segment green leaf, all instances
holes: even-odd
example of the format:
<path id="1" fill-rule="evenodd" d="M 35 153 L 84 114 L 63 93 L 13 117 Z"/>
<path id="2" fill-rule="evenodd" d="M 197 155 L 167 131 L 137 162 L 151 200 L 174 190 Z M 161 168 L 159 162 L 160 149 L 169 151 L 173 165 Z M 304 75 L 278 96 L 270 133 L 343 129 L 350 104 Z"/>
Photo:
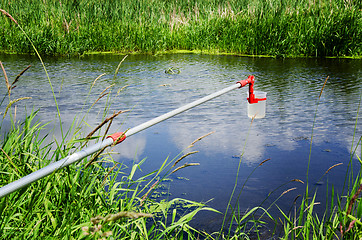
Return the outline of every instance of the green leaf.
<path id="1" fill-rule="evenodd" d="M 357 212 L 357 217 L 359 220 L 362 216 L 362 207 L 361 198 L 358 203 Z"/>

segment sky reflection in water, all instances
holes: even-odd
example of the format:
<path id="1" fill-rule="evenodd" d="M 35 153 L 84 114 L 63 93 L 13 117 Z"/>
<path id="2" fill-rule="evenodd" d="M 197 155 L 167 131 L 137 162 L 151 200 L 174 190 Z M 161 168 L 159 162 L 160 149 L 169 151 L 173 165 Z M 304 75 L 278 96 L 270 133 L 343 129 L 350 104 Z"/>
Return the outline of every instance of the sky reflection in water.
<path id="1" fill-rule="evenodd" d="M 239 157 L 243 152 L 238 191 L 252 170 L 265 159 L 271 159 L 252 175 L 243 191 L 241 205 L 244 209 L 259 204 L 272 191 L 284 183 L 296 178 L 305 181 L 309 152 L 309 145 L 318 98 L 325 79 L 329 78 L 319 102 L 314 129 L 310 171 L 311 181 L 317 182 L 329 167 L 337 163 L 344 163 L 322 179 L 341 188 L 348 164 L 359 102 L 361 98 L 362 84 L 362 61 L 342 59 L 277 59 L 249 58 L 230 56 L 176 55 L 148 56 L 136 55 L 127 57 L 114 80 L 114 71 L 123 56 L 91 56 L 78 59 L 45 59 L 61 112 L 63 122 L 69 126 L 76 115 L 86 111 L 104 89 L 113 84 L 112 97 L 113 103 L 108 112 L 131 109 L 129 113 L 119 116 L 114 122 L 111 132 L 123 131 L 230 85 L 251 75 L 256 76 L 255 90 L 268 92 L 266 118 L 256 119 L 252 124 L 246 113 L 246 88 L 236 90 L 195 108 L 131 137 L 115 148 L 120 154 L 116 156 L 117 161 L 130 163 L 147 157 L 142 174 L 157 169 L 168 156 L 175 157 L 197 138 L 212 131 L 216 132 L 201 141 L 190 150 L 200 152 L 187 158 L 185 162 L 199 162 L 200 166 L 184 169 L 174 175 L 184 177 L 190 181 L 175 181 L 170 184 L 171 197 L 182 197 L 198 201 L 213 199 L 211 206 L 224 211 L 235 181 Z M 33 57 L 0 55 L 9 77 L 13 78 L 29 64 L 33 65 L 13 91 L 13 99 L 31 95 L 31 100 L 26 101 L 27 109 L 40 109 L 38 117 L 43 121 L 56 120 L 56 111 L 49 84 L 38 60 Z M 101 122 L 106 96 L 94 106 L 85 120 L 89 125 L 89 132 Z M 275 197 L 290 187 L 297 187 L 296 191 L 285 197 L 284 204 L 289 206 L 297 194 L 303 192 L 304 186 L 299 183 L 293 183 L 275 192 Z M 355 145 L 362 133 L 360 116 L 355 135 Z M 164 71 L 171 67 L 180 68 L 180 74 L 170 75 Z M 106 73 L 94 85 L 91 95 L 87 97 L 91 85 L 101 73 Z M 19 120 L 23 111 L 23 102 L 18 105 Z M 358 168 L 359 164 L 355 157 L 353 164 Z M 361 145 L 356 151 L 361 156 Z M 7 93 L 3 84 L 2 95 Z M 323 188 L 319 192 L 324 199 Z M 117 90 L 124 88 L 117 96 Z"/>

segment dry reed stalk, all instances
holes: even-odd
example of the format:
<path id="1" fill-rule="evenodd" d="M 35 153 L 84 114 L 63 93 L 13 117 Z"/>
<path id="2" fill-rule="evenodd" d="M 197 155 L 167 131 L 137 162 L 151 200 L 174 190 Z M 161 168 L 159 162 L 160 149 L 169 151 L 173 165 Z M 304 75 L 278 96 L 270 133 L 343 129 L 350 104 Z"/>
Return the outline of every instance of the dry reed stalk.
<path id="1" fill-rule="evenodd" d="M 140 206 L 142 206 L 144 202 L 144 201 L 150 192 L 152 191 L 159 181 L 157 180 L 150 188 L 144 195 L 141 199 L 140 202 Z"/>
<path id="2" fill-rule="evenodd" d="M 170 20 L 169 24 L 170 28 L 170 32 L 172 33 L 174 29 L 176 14 L 176 8 L 174 8 L 172 14 L 170 14 Z"/>
<path id="3" fill-rule="evenodd" d="M 1 148 L 1 150 L 5 155 L 6 157 L 13 166 L 15 169 L 18 176 L 20 177 L 18 174 L 19 170 L 18 169 L 11 159 L 9 155 L 2 149 L 4 148 Z"/>
<path id="4" fill-rule="evenodd" d="M 2 69 L 5 79 L 5 81 L 7 88 L 9 96 L 10 96 L 10 92 L 11 86 L 10 86 L 8 78 L 4 67 L 1 61 L 0 60 L 0 65 Z"/>
<path id="5" fill-rule="evenodd" d="M 228 7 L 220 6 L 218 8 L 218 15 L 222 18 L 226 18 L 230 17 L 233 21 L 234 20 L 236 15 L 232 9 L 232 8 L 229 2 L 227 2 Z"/>
<path id="6" fill-rule="evenodd" d="M 98 98 L 92 105 L 92 107 L 101 99 L 105 96 L 109 94 L 109 92 L 107 92 L 105 93 L 98 97 Z"/>
<path id="7" fill-rule="evenodd" d="M 317 205 L 321 204 L 319 203 L 321 202 L 316 202 L 312 205 L 310 205 L 303 211 L 305 212 L 311 207 Z"/>
<path id="8" fill-rule="evenodd" d="M 293 228 L 292 231 L 296 230 L 300 228 L 303 228 L 305 226 L 297 226 Z"/>
<path id="9" fill-rule="evenodd" d="M 91 108 L 101 99 L 105 96 L 109 94 L 110 92 L 105 93 L 108 89 L 114 86 L 116 84 L 113 84 L 109 86 L 104 89 L 99 95 L 98 99 L 92 104 Z"/>
<path id="10" fill-rule="evenodd" d="M 180 161 L 188 156 L 199 152 L 200 151 L 192 151 L 194 152 L 190 152 L 185 154 L 175 161 L 176 162 L 172 165 L 171 169 L 172 168 L 177 165 L 177 163 L 181 162 Z"/>
<path id="11" fill-rule="evenodd" d="M 171 172 L 171 174 L 177 172 L 177 171 L 190 166 L 197 166 L 201 164 L 198 163 L 188 163 L 184 164 L 184 165 L 177 168 Z"/>
<path id="12" fill-rule="evenodd" d="M 91 164 L 95 163 L 95 158 L 96 160 L 107 147 L 103 147 L 102 149 L 95 154 L 92 158 L 85 166 L 85 168 L 88 168 Z"/>
<path id="13" fill-rule="evenodd" d="M 91 162 L 91 164 L 100 163 L 107 163 L 108 161 L 103 160 L 105 161 L 101 160 L 97 160 L 99 161 L 95 161 Z M 103 149 L 102 150 L 103 152 Z M 89 165 L 88 164 L 88 166 L 89 166 Z"/>
<path id="14" fill-rule="evenodd" d="M 299 182 L 303 184 L 305 183 L 301 180 L 299 179 L 292 179 L 291 182 Z"/>
<path id="15" fill-rule="evenodd" d="M 272 159 L 269 158 L 265 160 L 260 163 L 259 166 L 263 165 L 264 163 Z"/>
<path id="16" fill-rule="evenodd" d="M 297 189 L 296 187 L 292 188 L 291 188 L 283 192 L 280 196 L 280 197 L 289 192 Z"/>
<path id="17" fill-rule="evenodd" d="M 12 84 L 9 83 L 9 79 L 8 78 L 4 67 L 1 61 L 0 62 L 0 63 L 2 70 L 4 74 L 6 86 L 7 86 L 8 93 L 9 97 L 11 93 L 11 90 L 15 88 L 15 83 L 17 83 L 19 79 L 31 66 L 32 65 L 30 65 L 23 70 L 17 75 L 15 79 L 12 83 Z"/>
<path id="18" fill-rule="evenodd" d="M 100 95 L 96 101 L 92 104 L 91 108 L 101 99 L 105 96 L 109 94 L 109 92 L 105 93 L 108 89 L 114 86 L 116 84 L 111 84 L 111 85 L 105 88 L 99 95 Z"/>
<path id="19" fill-rule="evenodd" d="M 278 218 L 281 224 L 283 225 L 284 223 L 281 219 L 280 217 Z"/>
<path id="20" fill-rule="evenodd" d="M 114 86 L 116 84 L 111 84 L 111 85 L 105 88 L 99 95 L 101 95 L 110 88 Z"/>
<path id="21" fill-rule="evenodd" d="M 91 138 L 89 137 L 92 137 L 94 133 L 102 127 L 108 122 L 109 122 L 109 124 L 105 132 L 103 139 L 107 134 L 112 123 L 114 118 L 118 116 L 120 114 L 124 112 L 126 112 L 129 110 L 122 111 L 122 110 L 118 112 L 113 114 L 112 116 L 106 119 L 100 124 L 92 131 L 89 133 L 85 139 L 87 140 Z M 104 147 L 95 155 L 94 156 L 86 165 L 85 168 L 89 167 L 93 162 L 94 164 L 94 160 L 99 157 L 102 152 L 108 147 Z M 84 145 L 81 147 L 84 147 L 85 143 Z M 123 134 L 122 136 L 119 137 L 123 137 Z"/>
<path id="22" fill-rule="evenodd" d="M 148 213 L 144 213 L 130 212 L 120 212 L 120 213 L 108 215 L 106 218 L 106 221 L 115 221 L 121 218 L 126 218 L 124 217 L 135 219 L 142 217 L 144 217 L 148 218 L 153 217 L 153 215 Z"/>
<path id="23" fill-rule="evenodd" d="M 119 163 L 116 163 L 107 173 L 104 178 L 102 182 L 102 185 L 104 185 L 104 184 L 106 180 L 106 179 L 109 175 L 116 167 L 116 165 L 117 167 Z"/>
<path id="24" fill-rule="evenodd" d="M 326 80 L 324 82 L 323 86 L 319 95 L 319 100 L 321 96 L 327 81 L 329 78 L 329 76 L 327 76 Z"/>
<path id="25" fill-rule="evenodd" d="M 251 126 L 257 114 L 256 114 L 252 117 L 250 125 Z"/>
<path id="26" fill-rule="evenodd" d="M 104 73 L 100 75 L 94 80 L 94 82 L 92 84 L 91 88 L 93 88 L 97 80 L 98 80 L 103 76 L 107 74 Z"/>
<path id="27" fill-rule="evenodd" d="M 102 225 L 98 224 L 98 225 L 91 227 L 86 226 L 82 227 L 83 234 L 87 236 L 89 235 L 93 235 L 92 236 L 96 234 L 96 233 L 101 231 L 102 227 Z M 103 237 L 103 233 L 99 234 Z"/>
<path id="28" fill-rule="evenodd" d="M 197 3 L 196 3 L 193 9 L 194 13 L 194 18 L 197 23 L 200 14 L 199 9 L 197 5 Z"/>
<path id="29" fill-rule="evenodd" d="M 113 122 L 113 120 L 112 118 L 109 122 L 109 123 L 103 136 L 102 141 L 106 138 L 106 137 Z"/>
<path id="30" fill-rule="evenodd" d="M 130 111 L 128 110 L 121 110 L 118 112 L 113 114 L 111 117 L 107 118 L 92 131 L 87 135 L 86 139 L 88 139 L 98 130 L 102 127 L 103 127 L 103 125 L 112 120 L 120 114 L 126 112 Z"/>
<path id="31" fill-rule="evenodd" d="M 14 23 L 18 25 L 18 23 L 9 13 L 2 9 L 0 9 L 0 13 L 1 12 L 6 16 L 11 19 Z"/>
<path id="32" fill-rule="evenodd" d="M 215 131 L 211 131 L 213 132 L 210 132 L 198 138 L 192 142 L 189 146 L 190 147 L 191 147 L 197 142 L 210 135 L 214 133 L 215 133 Z"/>
<path id="33" fill-rule="evenodd" d="M 324 174 L 325 175 L 332 169 L 335 167 L 336 167 L 343 164 L 344 163 L 340 163 L 336 164 L 330 167 Z"/>
<path id="34" fill-rule="evenodd" d="M 114 79 L 115 79 L 117 75 L 121 65 L 128 56 L 129 55 L 125 55 L 124 57 L 120 62 L 117 67 L 115 71 Z"/>
<path id="35" fill-rule="evenodd" d="M 118 212 L 120 213 L 112 214 L 108 214 L 106 217 L 98 216 L 94 218 L 91 218 L 92 227 L 85 226 L 81 228 L 83 232 L 84 235 L 95 235 L 98 231 L 99 235 L 103 238 L 100 239 L 105 239 L 113 235 L 112 231 L 102 232 L 102 224 L 99 223 L 103 222 L 104 223 L 112 221 L 116 221 L 122 218 L 129 218 L 136 219 L 140 217 L 153 217 L 153 215 L 148 213 L 144 213 L 140 212 L 141 213 L 133 212 Z"/>
<path id="36" fill-rule="evenodd" d="M 175 30 L 179 28 L 180 26 L 187 25 L 191 19 L 191 17 L 189 17 L 187 18 L 181 10 L 180 12 L 180 7 L 177 12 L 176 6 L 171 13 L 170 12 L 169 17 L 170 19 L 168 24 L 170 28 L 171 33 Z"/>
<path id="37" fill-rule="evenodd" d="M 6 115 L 11 106 L 15 103 L 22 100 L 31 99 L 31 97 L 21 97 L 23 98 L 14 99 L 16 100 L 11 100 L 9 104 L 7 106 L 5 112 L 3 116 L 4 119 Z"/>
<path id="38" fill-rule="evenodd" d="M 354 220 L 350 222 L 349 226 L 345 232 L 347 232 L 351 230 L 354 226 L 354 224 L 355 224 L 357 220 Z"/>
<path id="39" fill-rule="evenodd" d="M 297 195 L 294 200 L 293 203 L 294 204 L 295 204 L 297 200 L 301 197 L 301 195 Z"/>
<path id="40" fill-rule="evenodd" d="M 91 223 L 94 225 L 96 225 L 103 221 L 106 222 L 115 221 L 121 218 L 129 218 L 136 219 L 140 217 L 153 217 L 153 215 L 148 213 L 144 213 L 140 212 L 141 213 L 126 211 L 122 211 L 124 212 L 119 212 L 115 214 L 108 214 L 108 215 L 104 217 L 100 216 L 97 216 L 93 218 L 91 218 Z"/>
<path id="41" fill-rule="evenodd" d="M 298 229 L 305 227 L 303 226 L 297 226 L 295 227 L 288 232 L 288 234 L 289 234 L 294 231 Z"/>
<path id="42" fill-rule="evenodd" d="M 130 85 L 127 85 L 123 86 L 123 87 L 119 89 L 117 93 L 118 93 L 124 90 L 125 88 L 129 86 Z"/>
<path id="43" fill-rule="evenodd" d="M 18 82 L 19 78 L 32 66 L 30 65 L 27 67 L 18 74 L 15 79 L 12 83 L 11 85 L 11 89 L 13 89 L 17 86 L 13 85 Z"/>
<path id="44" fill-rule="evenodd" d="M 348 205 L 347 214 L 348 216 L 351 212 L 355 201 L 357 199 L 362 190 L 362 183 L 356 192 L 351 199 Z"/>
<path id="45" fill-rule="evenodd" d="M 70 30 L 70 25 L 71 27 L 72 20 L 70 20 L 69 24 L 67 20 L 65 19 L 67 18 L 64 18 L 63 25 L 64 31 L 69 34 Z"/>
<path id="46" fill-rule="evenodd" d="M 141 217 L 145 217 L 148 218 L 153 217 L 153 215 L 148 213 L 136 212 L 128 212 L 124 211 L 126 212 L 121 212 L 114 214 L 110 214 L 103 218 L 105 219 L 102 219 L 106 222 L 113 221 L 115 221 L 121 218 L 129 218 L 136 219 Z"/>

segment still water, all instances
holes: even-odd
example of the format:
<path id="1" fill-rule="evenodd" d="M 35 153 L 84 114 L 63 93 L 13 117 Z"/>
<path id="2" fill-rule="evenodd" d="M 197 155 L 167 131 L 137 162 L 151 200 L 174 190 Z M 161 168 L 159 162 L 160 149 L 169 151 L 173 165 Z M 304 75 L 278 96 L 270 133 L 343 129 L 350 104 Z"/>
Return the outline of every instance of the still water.
<path id="1" fill-rule="evenodd" d="M 119 154 L 113 158 L 129 166 L 145 158 L 140 175 L 158 169 L 167 157 L 173 158 L 183 151 L 200 151 L 184 159 L 182 163 L 199 163 L 200 165 L 182 169 L 171 176 L 172 182 L 166 183 L 171 198 L 179 197 L 197 201 L 208 201 L 209 206 L 224 212 L 237 179 L 236 197 L 232 201 L 233 206 L 245 182 L 238 201 L 240 208 L 246 210 L 258 205 L 264 201 L 263 206 L 267 208 L 280 194 L 289 189 L 293 189 L 278 200 L 277 204 L 286 209 L 291 206 L 297 195 L 303 193 L 306 185 L 299 182 L 289 182 L 294 179 L 299 179 L 305 183 L 310 149 L 310 142 L 313 129 L 313 140 L 309 173 L 309 182 L 313 190 L 318 188 L 317 200 L 323 204 L 315 207 L 323 211 L 326 185 L 333 185 L 341 192 L 352 149 L 361 157 L 361 143 L 355 147 L 362 134 L 361 117 L 357 113 L 361 101 L 362 83 L 362 61 L 343 59 L 280 59 L 178 54 L 154 56 L 136 55 L 127 56 L 115 77 L 115 71 L 123 56 L 119 55 L 89 56 L 78 58 L 48 58 L 44 59 L 59 106 L 63 123 L 68 127 L 76 116 L 82 116 L 98 98 L 103 90 L 110 86 L 111 92 L 96 103 L 84 120 L 89 125 L 85 131 L 90 131 L 102 121 L 102 116 L 109 95 L 112 104 L 108 110 L 108 117 L 115 111 L 130 109 L 128 113 L 119 116 L 113 123 L 111 132 L 123 131 L 204 96 L 234 84 L 250 75 L 255 75 L 255 90 L 267 92 L 267 110 L 265 118 L 252 121 L 247 117 L 246 88 L 238 89 L 168 120 L 133 136 L 114 148 Z M 39 109 L 38 119 L 45 122 L 52 121 L 56 127 L 57 114 L 50 86 L 39 60 L 35 57 L 0 55 L 10 81 L 27 65 L 33 65 L 22 77 L 12 93 L 12 99 L 26 96 L 32 98 L 17 103 L 17 119 L 21 119 L 25 112 L 30 112 L 32 108 Z M 201 213 L 197 225 L 210 229 L 221 223 L 222 215 Z M 190 149 L 184 149 L 196 139 L 210 132 L 214 133 L 198 142 Z M 164 73 L 170 68 L 181 70 L 177 75 Z M 329 77 L 318 105 L 318 98 L 327 76 Z M 355 169 L 359 169 L 359 161 L 354 156 L 352 162 Z M 2 95 L 8 94 L 4 83 L 0 91 Z M 339 163 L 343 164 L 334 168 L 324 175 L 328 168 Z M 89 96 L 90 88 L 97 77 L 104 73 L 94 85 Z M 237 170 L 241 155 L 241 168 L 237 178 Z M 55 129 L 54 138 L 59 137 L 59 129 Z M 270 160 L 258 167 L 266 158 Z"/>

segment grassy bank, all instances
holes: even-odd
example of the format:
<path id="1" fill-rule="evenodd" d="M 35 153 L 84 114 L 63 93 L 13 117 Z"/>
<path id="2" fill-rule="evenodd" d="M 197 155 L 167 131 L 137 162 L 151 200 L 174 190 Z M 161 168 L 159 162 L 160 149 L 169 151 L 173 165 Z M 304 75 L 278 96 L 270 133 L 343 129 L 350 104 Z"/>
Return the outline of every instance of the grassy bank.
<path id="1" fill-rule="evenodd" d="M 0 7 L 14 17 L 29 35 L 40 53 L 51 55 L 80 55 L 87 52 L 107 51 L 116 52 L 138 52 L 153 53 L 174 50 L 193 50 L 205 52 L 221 52 L 252 55 L 291 56 L 362 56 L 362 5 L 359 1 L 329 0 L 300 0 L 238 1 L 234 0 L 226 1 L 219 0 L 207 1 L 162 1 L 158 0 L 144 1 L 99 1 L 95 0 L 61 1 L 34 1 L 30 4 L 25 0 L 13 1 L 0 0 Z M 32 47 L 11 19 L 2 15 L 0 27 L 0 52 L 33 53 Z"/>

